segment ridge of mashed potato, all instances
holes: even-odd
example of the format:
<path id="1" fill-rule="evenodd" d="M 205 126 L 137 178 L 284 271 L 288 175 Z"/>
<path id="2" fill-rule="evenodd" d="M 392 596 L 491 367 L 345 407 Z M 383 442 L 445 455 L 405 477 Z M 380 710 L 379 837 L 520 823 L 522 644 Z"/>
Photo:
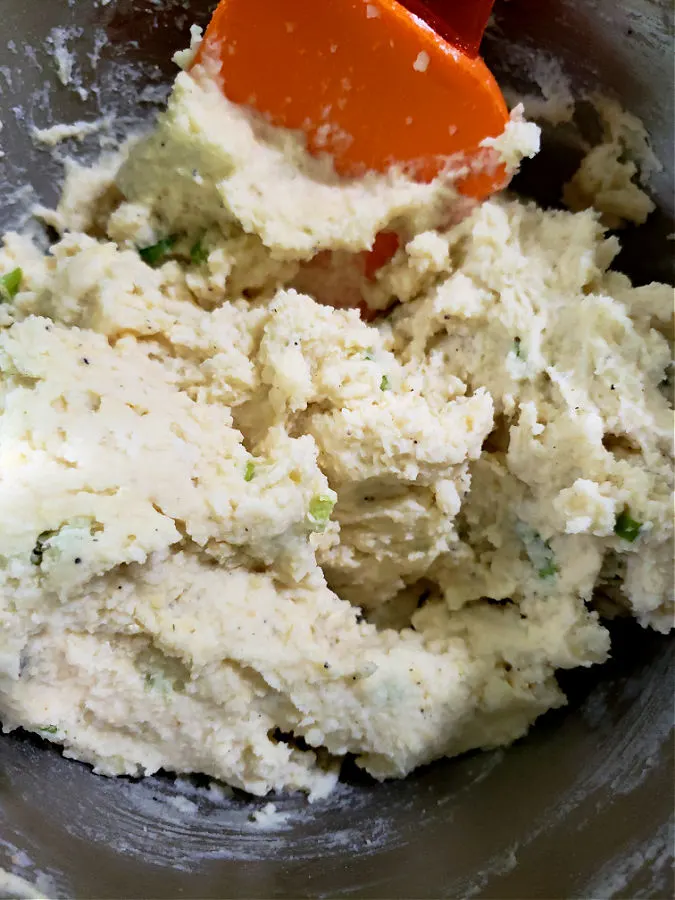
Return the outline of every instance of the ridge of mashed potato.
<path id="1" fill-rule="evenodd" d="M 610 639 L 591 603 L 600 592 L 646 625 L 665 631 L 672 625 L 671 410 L 659 386 L 668 372 L 672 289 L 659 283 L 637 288 L 609 267 L 619 248 L 593 212 L 547 212 L 513 198 L 497 197 L 470 211 L 443 176 L 429 186 L 396 174 L 345 182 L 304 152 L 296 136 L 276 132 L 228 103 L 208 79 L 182 74 L 155 131 L 91 171 L 72 166 L 59 207 L 49 218 L 62 234 L 47 256 L 19 234 L 7 234 L 0 252 L 0 276 L 22 268 L 20 290 L 0 304 L 0 716 L 5 730 L 26 726 L 107 775 L 202 772 L 255 794 L 300 789 L 315 797 L 330 792 L 347 753 L 376 778 L 400 777 L 439 757 L 511 743 L 542 713 L 565 702 L 555 671 L 604 661 Z M 516 117 L 496 148 L 512 168 L 537 147 L 537 129 Z M 398 233 L 398 249 L 373 277 L 361 258 L 383 229 Z M 366 322 L 355 306 L 392 314 Z"/>

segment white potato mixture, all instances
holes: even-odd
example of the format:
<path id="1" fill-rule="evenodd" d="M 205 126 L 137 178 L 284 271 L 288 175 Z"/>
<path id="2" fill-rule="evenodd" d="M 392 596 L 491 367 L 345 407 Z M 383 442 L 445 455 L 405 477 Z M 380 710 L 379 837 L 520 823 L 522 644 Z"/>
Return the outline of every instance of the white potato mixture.
<path id="1" fill-rule="evenodd" d="M 305 153 L 297 136 L 275 131 L 228 103 L 207 73 L 182 74 L 154 133 L 93 169 L 71 168 L 59 208 L 48 217 L 62 235 L 46 255 L 24 236 L 6 234 L 0 257 L 0 716 L 6 731 L 23 725 L 108 775 L 199 771 L 257 795 L 299 789 L 318 797 L 332 789 L 346 754 L 377 779 L 400 777 L 437 758 L 519 739 L 540 714 L 565 702 L 555 671 L 603 662 L 611 650 L 594 599 L 663 632 L 672 625 L 671 411 L 662 386 L 670 367 L 671 288 L 657 284 L 637 288 L 609 267 L 619 248 L 594 211 L 547 211 L 504 194 L 470 210 L 456 195 L 450 175 L 421 186 L 395 174 L 346 182 Z M 615 157 L 614 179 L 587 191 L 608 196 L 612 210 L 639 217 L 646 201 Z M 515 115 L 496 148 L 511 169 L 538 149 L 538 129 Z M 398 234 L 399 249 L 378 271 L 369 271 L 364 254 L 382 231 Z"/>

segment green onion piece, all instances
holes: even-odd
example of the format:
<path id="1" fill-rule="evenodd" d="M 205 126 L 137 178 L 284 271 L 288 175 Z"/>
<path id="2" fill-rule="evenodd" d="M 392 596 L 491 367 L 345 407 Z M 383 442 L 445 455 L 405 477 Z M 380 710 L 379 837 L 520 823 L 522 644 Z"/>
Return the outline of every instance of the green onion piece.
<path id="1" fill-rule="evenodd" d="M 518 359 L 525 359 L 526 357 L 525 352 L 522 346 L 522 342 L 520 337 L 515 337 L 513 344 L 513 352 Z"/>
<path id="2" fill-rule="evenodd" d="M 380 391 L 387 391 L 391 389 L 390 381 L 387 375 L 383 375 L 380 385 Z"/>
<path id="3" fill-rule="evenodd" d="M 57 726 L 53 725 L 43 726 L 38 728 L 39 731 L 43 733 L 53 734 L 57 734 L 59 730 Z"/>
<path id="4" fill-rule="evenodd" d="M 631 517 L 629 509 L 627 509 L 617 516 L 614 529 L 615 534 L 622 539 L 633 544 L 638 537 L 642 528 L 642 524 Z"/>
<path id="5" fill-rule="evenodd" d="M 144 675 L 144 688 L 146 692 L 150 692 L 156 690 L 164 694 L 171 692 L 174 688 L 174 684 L 173 680 L 161 671 L 147 672 Z"/>
<path id="6" fill-rule="evenodd" d="M 328 523 L 335 505 L 335 501 L 332 496 L 320 494 L 311 499 L 309 506 L 309 516 L 311 523 L 319 530 L 324 530 Z"/>
<path id="7" fill-rule="evenodd" d="M 516 526 L 516 532 L 523 543 L 529 560 L 541 579 L 550 579 L 556 576 L 559 570 L 555 560 L 555 556 L 549 542 L 544 540 L 538 532 L 522 522 L 518 522 Z"/>
<path id="8" fill-rule="evenodd" d="M 366 361 L 371 361 L 371 362 L 375 360 L 373 348 L 369 348 L 368 350 L 364 352 L 363 356 Z"/>
<path id="9" fill-rule="evenodd" d="M 21 268 L 16 268 L 0 278 L 0 300 L 8 301 L 14 298 L 19 291 L 23 277 L 23 272 Z"/>
<path id="10" fill-rule="evenodd" d="M 43 532 L 38 536 L 30 557 L 31 563 L 37 566 L 42 564 L 45 547 L 50 538 L 54 536 L 57 532 L 52 530 Z"/>
<path id="11" fill-rule="evenodd" d="M 177 240 L 176 236 L 169 236 L 148 247 L 139 249 L 139 254 L 145 263 L 154 268 L 162 264 L 170 254 Z"/>
<path id="12" fill-rule="evenodd" d="M 539 569 L 538 572 L 539 577 L 543 579 L 553 578 L 558 572 L 558 568 L 555 562 L 552 560 L 543 567 Z"/>
<path id="13" fill-rule="evenodd" d="M 250 482 L 254 479 L 255 475 L 255 464 L 251 461 L 249 461 L 246 466 L 244 478 L 245 482 Z"/>
<path id="14" fill-rule="evenodd" d="M 209 255 L 209 251 L 204 246 L 201 240 L 198 240 L 192 247 L 190 251 L 190 259 L 193 265 L 201 265 L 207 262 Z"/>

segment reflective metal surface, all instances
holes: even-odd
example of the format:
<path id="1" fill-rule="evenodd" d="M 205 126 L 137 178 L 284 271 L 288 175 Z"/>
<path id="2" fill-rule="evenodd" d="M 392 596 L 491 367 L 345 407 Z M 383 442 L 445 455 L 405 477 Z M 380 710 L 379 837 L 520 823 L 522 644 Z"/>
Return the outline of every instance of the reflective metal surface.
<path id="1" fill-rule="evenodd" d="M 87 898 L 351 897 L 489 897 L 493 898 L 610 897 L 670 897 L 673 893 L 671 869 L 673 786 L 673 642 L 624 621 L 615 626 L 614 660 L 603 668 L 566 677 L 571 707 L 548 715 L 527 739 L 506 751 L 469 756 L 428 768 L 402 783 L 375 785 L 356 779 L 336 797 L 308 808 L 299 798 L 277 802 L 286 819 L 263 829 L 249 819 L 262 804 L 210 795 L 205 789 L 160 778 L 138 783 L 103 780 L 34 739 L 23 736 L 0 737 L 0 866 L 41 885 L 48 896 Z M 112 143 L 141 121 L 149 121 L 171 76 L 170 54 L 187 43 L 189 23 L 206 20 L 211 3 L 183 0 L 0 0 L 0 149 L 0 228 L 17 222 L 30 199 L 56 200 L 64 153 L 97 154 L 101 134 Z M 536 47 L 557 56 L 577 87 L 604 87 L 646 122 L 666 171 L 653 184 L 662 212 L 642 234 L 626 233 L 625 264 L 640 281 L 671 274 L 672 254 L 664 237 L 671 230 L 673 97 L 670 1 L 512 0 L 497 6 L 498 26 L 485 46 L 489 60 L 500 76 L 522 88 L 528 83 L 528 48 Z M 522 176 L 521 188 L 553 203 L 574 159 L 551 143 L 551 153 Z M 29 130 L 58 122 L 91 121 L 101 114 L 115 118 L 81 145 L 35 146 Z M 54 59 L 60 45 L 74 52 L 71 84 L 61 84 Z"/>

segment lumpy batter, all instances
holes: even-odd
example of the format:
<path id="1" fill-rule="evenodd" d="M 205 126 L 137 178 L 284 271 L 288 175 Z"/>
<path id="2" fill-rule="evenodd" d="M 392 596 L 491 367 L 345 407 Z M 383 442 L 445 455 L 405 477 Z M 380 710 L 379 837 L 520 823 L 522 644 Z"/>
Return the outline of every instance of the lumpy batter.
<path id="1" fill-rule="evenodd" d="M 599 663 L 610 653 L 608 635 L 592 605 L 594 596 L 662 631 L 671 626 L 671 412 L 660 386 L 671 362 L 667 334 L 673 291 L 659 283 L 637 288 L 609 267 L 619 248 L 594 211 L 548 211 L 503 195 L 472 210 L 458 201 L 449 176 L 421 186 L 395 174 L 346 183 L 305 153 L 297 137 L 274 131 L 228 103 L 209 74 L 180 74 L 170 104 L 153 133 L 92 170 L 71 169 L 60 206 L 49 218 L 62 235 L 46 256 L 24 237 L 6 234 L 0 260 L 0 716 L 5 729 L 28 727 L 109 776 L 169 771 L 205 773 L 253 793 L 300 789 L 317 796 L 330 790 L 347 753 L 376 778 L 400 777 L 436 758 L 513 742 L 545 711 L 564 703 L 555 670 Z M 515 116 L 496 149 L 511 168 L 537 149 L 538 129 Z M 394 257 L 373 272 L 365 255 L 379 233 L 396 233 Z M 612 211 L 635 198 L 635 187 L 616 170 Z"/>

